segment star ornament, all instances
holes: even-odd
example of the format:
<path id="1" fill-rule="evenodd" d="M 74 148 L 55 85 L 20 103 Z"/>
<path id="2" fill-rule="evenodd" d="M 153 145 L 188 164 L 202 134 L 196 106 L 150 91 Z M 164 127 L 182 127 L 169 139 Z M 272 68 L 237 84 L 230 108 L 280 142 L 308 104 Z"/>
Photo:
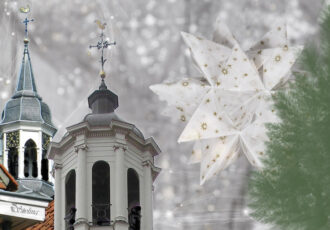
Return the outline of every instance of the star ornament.
<path id="1" fill-rule="evenodd" d="M 263 85 L 259 78 L 258 72 L 254 65 L 250 62 L 245 54 L 238 45 L 235 45 L 231 54 L 223 68 L 225 71 L 219 70 L 219 76 L 215 78 L 216 81 L 223 83 L 218 86 L 211 87 L 190 120 L 180 137 L 179 142 L 190 141 L 202 139 L 212 138 L 220 135 L 224 136 L 228 133 L 233 133 L 233 129 L 244 125 L 252 119 L 253 112 L 255 111 L 257 103 L 253 104 L 253 109 L 247 108 L 249 111 L 245 110 L 243 111 L 245 100 L 252 97 L 258 91 L 263 90 Z M 214 127 L 217 132 L 206 127 Z"/>
<path id="2" fill-rule="evenodd" d="M 168 106 L 162 111 L 163 115 L 167 116 L 172 117 L 176 120 L 180 120 L 182 122 L 188 122 L 195 111 L 198 107 L 202 100 L 204 95 L 208 92 L 211 87 L 207 81 L 203 78 L 185 78 L 177 82 L 172 82 L 154 85 L 150 86 L 150 89 L 159 96 L 160 100 L 167 102 Z"/>
<path id="3" fill-rule="evenodd" d="M 200 178 L 202 184 L 218 172 L 224 169 L 234 162 L 240 154 L 245 154 L 250 163 L 258 168 L 262 168 L 262 160 L 265 150 L 265 141 L 267 141 L 267 131 L 264 124 L 279 121 L 273 108 L 272 94 L 287 82 L 290 75 L 290 70 L 296 59 L 302 47 L 289 47 L 287 39 L 285 24 L 279 23 L 259 41 L 245 52 L 240 48 L 239 44 L 226 26 L 217 20 L 216 27 L 212 41 L 182 32 L 183 38 L 191 52 L 192 59 L 204 78 L 187 78 L 175 83 L 154 85 L 150 87 L 161 99 L 167 101 L 169 106 L 165 111 L 166 115 L 175 116 L 187 124 L 179 138 L 179 142 L 195 141 L 190 161 L 192 163 L 201 163 L 201 174 Z"/>
<path id="4" fill-rule="evenodd" d="M 252 165 L 259 168 L 262 167 L 262 163 L 261 159 L 264 155 L 265 148 L 264 143 L 267 139 L 267 135 L 265 125 L 265 121 L 272 118 L 275 123 L 276 116 L 263 115 L 261 111 L 265 110 L 266 104 L 262 104 L 262 102 L 266 102 L 266 99 L 261 97 L 266 96 L 260 93 L 252 96 L 248 96 L 248 100 L 244 102 L 241 106 L 231 111 L 230 112 L 226 119 L 223 118 L 215 123 L 211 116 L 209 109 L 205 106 L 200 106 L 194 114 L 191 120 L 192 124 L 199 123 L 193 120 L 196 117 L 202 117 L 202 120 L 199 121 L 200 127 L 199 149 L 196 151 L 200 151 L 202 156 L 200 160 L 201 164 L 201 182 L 202 184 L 218 172 L 229 166 L 240 154 L 244 153 L 249 161 Z M 183 136 L 190 127 L 189 122 L 180 138 Z"/>

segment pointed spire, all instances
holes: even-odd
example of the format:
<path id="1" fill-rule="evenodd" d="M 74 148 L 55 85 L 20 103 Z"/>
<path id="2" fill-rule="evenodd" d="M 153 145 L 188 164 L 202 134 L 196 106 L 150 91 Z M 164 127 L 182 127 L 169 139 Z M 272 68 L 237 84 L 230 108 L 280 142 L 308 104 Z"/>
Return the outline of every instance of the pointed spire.
<path id="1" fill-rule="evenodd" d="M 23 22 L 25 25 L 24 49 L 22 62 L 20 70 L 18 77 L 16 90 L 15 91 L 14 98 L 22 95 L 29 96 L 34 96 L 38 97 L 37 90 L 34 77 L 28 46 L 29 42 L 28 35 L 28 23 L 35 21 L 32 19 L 30 20 L 26 18 Z"/>
<path id="2" fill-rule="evenodd" d="M 55 135 L 56 129 L 52 122 L 50 109 L 47 104 L 43 102 L 41 97 L 38 95 L 31 62 L 29 51 L 28 27 L 28 23 L 35 20 L 26 18 L 23 22 L 25 26 L 24 51 L 20 70 L 18 74 L 17 85 L 14 94 L 11 98 L 6 104 L 4 109 L 2 113 L 0 124 L 0 130 L 6 125 L 10 123 L 23 121 L 29 123 L 27 122 L 32 122 L 35 126 L 36 122 L 37 122 L 48 127 L 49 131 Z M 24 7 L 21 11 L 21 13 L 24 9 L 24 13 L 29 12 L 29 8 L 27 11 Z"/>
<path id="3" fill-rule="evenodd" d="M 22 62 L 19 75 L 18 76 L 18 80 L 16 90 L 16 92 L 21 91 L 31 91 L 36 93 L 37 91 L 35 83 L 34 76 L 32 68 L 30 56 L 28 46 L 28 41 L 26 38 L 24 41 L 24 50 Z"/>

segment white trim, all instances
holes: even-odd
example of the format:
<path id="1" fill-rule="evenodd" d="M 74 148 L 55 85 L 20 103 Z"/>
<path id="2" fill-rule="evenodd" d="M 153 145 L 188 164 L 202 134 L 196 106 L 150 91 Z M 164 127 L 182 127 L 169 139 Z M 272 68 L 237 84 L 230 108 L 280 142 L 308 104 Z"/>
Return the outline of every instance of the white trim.
<path id="1" fill-rule="evenodd" d="M 26 205 L 14 202 L 10 202 L 2 201 L 0 199 L 0 215 L 12 216 L 22 218 L 35 220 L 44 221 L 45 219 L 45 208 L 32 205 Z"/>
<path id="2" fill-rule="evenodd" d="M 48 202 L 44 201 L 40 201 L 33 199 L 34 200 L 30 199 L 22 198 L 12 196 L 8 196 L 0 194 L 0 201 L 4 201 L 18 203 L 31 205 L 43 207 L 45 208 L 48 207 Z"/>

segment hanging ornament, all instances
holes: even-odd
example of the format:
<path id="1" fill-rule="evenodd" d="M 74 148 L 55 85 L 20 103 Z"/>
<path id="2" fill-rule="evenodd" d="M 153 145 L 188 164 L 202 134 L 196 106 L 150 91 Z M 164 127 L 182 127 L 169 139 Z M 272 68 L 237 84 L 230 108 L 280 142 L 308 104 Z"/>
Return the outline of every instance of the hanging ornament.
<path id="1" fill-rule="evenodd" d="M 285 24 L 279 23 L 259 41 L 244 52 L 227 27 L 218 20 L 212 41 L 186 33 L 181 33 L 191 52 L 192 59 L 203 76 L 202 78 L 186 78 L 178 82 L 154 85 L 150 87 L 161 99 L 167 101 L 169 106 L 164 113 L 170 116 L 175 116 L 187 124 L 179 138 L 179 142 L 195 141 L 190 162 L 194 163 L 201 162 L 201 183 L 205 182 L 218 172 L 229 166 L 240 154 L 244 153 L 251 164 L 257 167 L 262 167 L 262 159 L 264 155 L 267 136 L 265 124 L 279 121 L 272 105 L 272 94 L 288 81 L 290 74 L 290 70 L 302 48 L 298 47 L 289 47 L 288 44 Z"/>

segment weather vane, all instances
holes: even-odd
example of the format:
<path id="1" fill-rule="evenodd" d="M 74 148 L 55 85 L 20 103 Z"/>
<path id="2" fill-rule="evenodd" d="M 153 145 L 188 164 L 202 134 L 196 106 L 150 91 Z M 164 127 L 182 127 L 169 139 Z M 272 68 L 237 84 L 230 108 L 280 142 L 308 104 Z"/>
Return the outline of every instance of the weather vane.
<path id="1" fill-rule="evenodd" d="M 106 23 L 101 23 L 101 21 L 100 20 L 96 20 L 95 22 L 101 30 L 100 39 L 100 41 L 95 45 L 90 45 L 89 48 L 96 48 L 99 50 L 101 50 L 101 56 L 100 60 L 101 66 L 101 72 L 100 74 L 102 79 L 104 79 L 105 78 L 104 65 L 107 60 L 107 59 L 104 58 L 104 49 L 106 49 L 110 46 L 112 45 L 116 45 L 116 42 L 108 42 L 108 41 L 104 39 L 104 30 L 106 26 Z"/>
<path id="2" fill-rule="evenodd" d="M 28 19 L 27 16 L 23 22 L 25 25 L 25 41 L 29 41 L 27 40 L 28 38 L 28 23 L 32 22 L 35 20 L 33 19 Z M 30 11 L 30 6 L 28 5 L 25 7 L 20 7 L 20 9 L 19 9 L 21 13 L 28 14 Z"/>

